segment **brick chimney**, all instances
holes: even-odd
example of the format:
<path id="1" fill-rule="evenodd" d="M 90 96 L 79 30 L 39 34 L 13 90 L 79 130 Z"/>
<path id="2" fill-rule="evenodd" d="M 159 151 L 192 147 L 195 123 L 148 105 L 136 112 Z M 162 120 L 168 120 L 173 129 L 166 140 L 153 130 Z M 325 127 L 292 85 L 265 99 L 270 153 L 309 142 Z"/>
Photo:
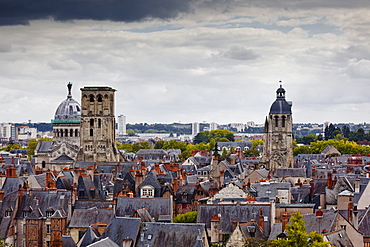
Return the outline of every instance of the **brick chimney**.
<path id="1" fill-rule="evenodd" d="M 176 176 L 173 180 L 173 190 L 175 196 L 178 189 L 178 179 Z"/>
<path id="2" fill-rule="evenodd" d="M 139 197 L 140 194 L 138 190 L 139 185 L 143 182 L 143 175 L 140 170 L 137 170 L 135 176 L 135 191 L 136 197 Z"/>
<path id="3" fill-rule="evenodd" d="M 314 187 L 314 179 L 311 179 L 310 182 L 310 194 L 313 195 L 314 195 L 315 188 Z"/>
<path id="4" fill-rule="evenodd" d="M 316 212 L 316 217 L 323 217 L 323 213 L 324 215 L 323 211 L 322 211 L 320 206 L 319 206 Z"/>
<path id="5" fill-rule="evenodd" d="M 45 189 L 46 189 L 51 187 L 52 177 L 50 170 L 48 169 L 46 173 L 46 178 Z"/>
<path id="6" fill-rule="evenodd" d="M 3 201 L 4 197 L 4 190 L 0 190 L 0 201 Z"/>
<path id="7" fill-rule="evenodd" d="M 349 199 L 347 212 L 348 216 L 348 221 L 351 222 L 352 222 L 352 217 L 353 205 L 352 196 L 350 196 Z"/>
<path id="8" fill-rule="evenodd" d="M 332 173 L 330 171 L 327 175 L 327 187 L 330 189 L 334 188 L 333 187 Z"/>
<path id="9" fill-rule="evenodd" d="M 259 211 L 259 217 L 258 221 L 259 225 L 264 232 L 264 218 L 262 210 L 262 208 L 260 208 Z"/>
<path id="10" fill-rule="evenodd" d="M 287 215 L 287 211 L 285 210 L 282 215 L 282 232 L 284 232 L 286 228 L 287 223 L 288 225 L 289 220 L 289 216 Z"/>

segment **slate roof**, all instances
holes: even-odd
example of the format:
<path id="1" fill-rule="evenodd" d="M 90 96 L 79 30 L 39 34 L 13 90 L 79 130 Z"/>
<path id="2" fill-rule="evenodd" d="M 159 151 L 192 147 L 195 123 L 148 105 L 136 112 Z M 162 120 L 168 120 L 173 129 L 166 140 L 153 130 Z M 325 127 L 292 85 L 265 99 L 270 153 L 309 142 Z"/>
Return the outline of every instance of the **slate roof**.
<path id="1" fill-rule="evenodd" d="M 76 201 L 75 202 L 74 209 L 94 209 L 92 208 L 99 209 L 104 209 L 113 208 L 113 201 L 106 201 L 88 200 L 78 200 Z"/>
<path id="2" fill-rule="evenodd" d="M 272 227 L 270 234 L 268 238 L 268 240 L 276 240 L 278 235 L 282 233 L 282 223 L 275 223 Z"/>
<path id="3" fill-rule="evenodd" d="M 303 215 L 303 220 L 307 222 L 305 224 L 306 228 L 306 232 L 309 233 L 313 231 L 320 232 L 322 232 L 325 228 L 327 232 L 331 232 L 333 228 L 334 222 L 338 214 L 338 211 L 334 211 L 333 209 L 329 210 L 323 210 L 324 212 L 323 217 L 321 218 L 316 217 L 316 214 L 307 214 Z"/>
<path id="4" fill-rule="evenodd" d="M 111 240 L 107 237 L 105 238 L 100 240 L 87 246 L 88 247 L 102 247 L 100 246 L 109 247 L 119 247 L 119 245 L 118 245 Z"/>
<path id="5" fill-rule="evenodd" d="M 78 241 L 77 246 L 80 247 L 86 247 L 91 244 L 100 236 L 99 232 L 92 227 L 88 227 L 88 228 L 80 240 Z"/>
<path id="6" fill-rule="evenodd" d="M 55 193 L 51 193 L 45 190 L 33 190 L 32 196 L 26 191 L 22 191 L 22 195 L 16 216 L 17 219 L 23 219 L 23 211 L 31 208 L 36 209 L 36 205 L 38 201 L 38 206 L 42 215 L 46 216 L 46 211 L 51 208 L 55 210 L 62 208 L 64 212 L 68 212 L 68 201 L 71 201 L 71 193 L 66 191 L 56 191 Z"/>
<path id="7" fill-rule="evenodd" d="M 290 184 L 288 183 L 276 183 L 262 182 L 260 183 L 251 183 L 251 187 L 253 187 L 257 193 L 257 197 L 261 197 L 276 198 L 277 193 L 278 189 L 288 189 L 290 188 Z"/>
<path id="8" fill-rule="evenodd" d="M 161 188 L 162 188 L 160 184 L 157 179 L 157 176 L 153 173 L 155 172 L 150 172 L 144 180 L 138 187 L 140 190 L 143 186 L 148 185 L 153 186 L 155 191 L 154 196 L 156 197 L 160 197 L 161 195 Z M 140 192 L 140 197 L 141 195 L 141 190 Z"/>
<path id="9" fill-rule="evenodd" d="M 76 244 L 73 239 L 70 235 L 62 235 L 62 247 L 76 247 Z"/>
<path id="10" fill-rule="evenodd" d="M 75 209 L 71 218 L 71 220 L 69 226 L 71 228 L 86 228 L 93 224 L 100 222 L 103 223 L 109 224 L 111 221 L 114 215 L 114 213 L 113 209 Z"/>
<path id="11" fill-rule="evenodd" d="M 364 237 L 370 237 L 370 207 L 368 207 L 364 213 L 361 219 L 359 216 L 360 220 L 359 223 L 359 227 L 358 227 L 360 232 L 362 232 Z"/>
<path id="12" fill-rule="evenodd" d="M 262 208 L 262 212 L 263 216 L 267 217 L 268 221 L 264 221 L 264 234 L 268 235 L 270 231 L 270 219 L 271 211 L 270 204 L 220 204 L 216 205 L 199 205 L 198 212 L 197 222 L 201 223 L 205 223 L 207 228 L 210 228 L 211 224 L 211 220 L 213 215 L 221 215 L 220 220 L 220 226 L 225 234 L 232 234 L 232 221 L 243 221 L 248 222 L 252 221 L 252 219 L 258 222 L 258 218 L 260 213 L 260 208 Z"/>
<path id="13" fill-rule="evenodd" d="M 136 215 L 140 218 L 142 222 L 154 222 L 153 218 L 151 216 L 147 210 L 145 209 L 147 208 L 141 208 L 143 209 L 139 209 L 135 211 L 134 216 Z"/>
<path id="14" fill-rule="evenodd" d="M 5 211 L 11 209 L 12 211 L 12 216 L 16 213 L 16 207 L 18 195 L 17 191 L 14 191 L 14 192 L 6 194 L 3 199 L 0 203 L 0 222 L 1 220 L 0 227 L 0 239 L 6 239 L 8 234 L 9 228 L 12 218 L 12 217 L 5 217 Z"/>
<path id="15" fill-rule="evenodd" d="M 51 163 L 73 163 L 74 161 L 75 160 L 71 158 L 67 155 L 63 153 L 63 154 L 56 158 L 57 159 L 51 160 Z"/>
<path id="16" fill-rule="evenodd" d="M 6 177 L 5 181 L 2 187 L 3 192 L 4 190 L 4 195 L 11 193 L 15 191 L 18 191 L 19 188 L 24 186 L 24 182 L 18 177 Z"/>
<path id="17" fill-rule="evenodd" d="M 130 198 L 118 197 L 116 207 L 116 216 L 125 217 L 131 217 L 135 211 L 142 208 L 146 208 L 152 217 L 157 221 L 160 215 L 172 215 L 172 202 L 171 198 Z"/>
<path id="18" fill-rule="evenodd" d="M 306 177 L 306 169 L 304 168 L 276 168 L 276 170 L 274 176 L 275 177 L 283 177 L 287 176 L 296 177 Z"/>
<path id="19" fill-rule="evenodd" d="M 338 194 L 342 192 L 343 191 L 347 190 L 350 192 L 354 192 L 354 189 L 351 183 L 347 177 L 345 176 L 339 176 L 338 178 L 337 176 L 337 181 L 333 189 L 326 188 L 326 203 L 330 205 L 335 205 L 337 204 L 337 200 Z"/>
<path id="20" fill-rule="evenodd" d="M 47 153 L 50 148 L 52 147 L 53 143 L 53 141 L 40 141 L 37 146 L 36 151 L 38 153 Z"/>
<path id="21" fill-rule="evenodd" d="M 196 187 L 196 185 L 191 185 L 193 186 L 179 186 L 175 196 L 175 199 L 176 203 L 183 203 L 188 204 L 192 203 L 192 202 L 194 198 L 194 191 Z M 187 195 L 188 196 L 183 196 L 183 195 Z"/>
<path id="22" fill-rule="evenodd" d="M 325 237 L 330 241 L 330 246 L 343 247 L 354 247 L 354 246 L 348 236 L 345 229 L 342 229 L 340 230 L 326 234 L 325 233 Z"/>
<path id="23" fill-rule="evenodd" d="M 143 223 L 136 247 L 151 247 L 149 246 L 158 247 L 156 246 L 166 247 L 181 246 L 186 247 L 199 246 L 198 239 L 199 232 L 205 232 L 205 225 L 197 223 L 192 224 L 174 223 L 163 223 L 151 222 Z"/>
<path id="24" fill-rule="evenodd" d="M 141 222 L 141 218 L 131 218 L 115 216 L 107 227 L 104 232 L 99 239 L 103 239 L 107 237 L 108 237 L 119 246 L 122 246 L 123 240 L 129 238 L 133 240 L 132 245 L 132 246 L 136 246 L 136 241 L 139 231 Z"/>

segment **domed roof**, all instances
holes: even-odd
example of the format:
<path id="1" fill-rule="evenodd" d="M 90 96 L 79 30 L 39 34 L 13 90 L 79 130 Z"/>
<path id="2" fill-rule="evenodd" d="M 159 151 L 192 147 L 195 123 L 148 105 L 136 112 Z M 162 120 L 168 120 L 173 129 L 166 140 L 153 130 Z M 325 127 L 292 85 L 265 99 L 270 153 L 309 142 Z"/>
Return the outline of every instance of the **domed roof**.
<path id="1" fill-rule="evenodd" d="M 56 111 L 55 115 L 54 120 L 80 120 L 81 114 L 81 109 L 80 105 L 77 101 L 72 98 L 71 92 L 72 84 L 70 83 L 67 85 L 68 89 L 68 94 L 67 99 L 61 102 Z"/>
<path id="2" fill-rule="evenodd" d="M 286 92 L 284 88 L 283 89 L 281 84 L 277 91 L 276 90 L 277 97 L 274 103 L 271 106 L 269 115 L 270 114 L 292 114 L 291 107 L 292 106 L 291 103 L 286 101 L 285 96 L 285 92 Z"/>

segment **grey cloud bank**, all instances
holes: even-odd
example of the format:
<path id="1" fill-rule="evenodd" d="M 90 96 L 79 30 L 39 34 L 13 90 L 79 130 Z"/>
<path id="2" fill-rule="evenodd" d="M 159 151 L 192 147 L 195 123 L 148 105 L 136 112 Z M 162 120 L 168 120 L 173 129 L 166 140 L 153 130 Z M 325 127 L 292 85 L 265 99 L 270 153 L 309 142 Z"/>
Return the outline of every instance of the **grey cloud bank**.
<path id="1" fill-rule="evenodd" d="M 223 123 L 252 121 L 263 123 L 281 79 L 287 92 L 287 99 L 293 101 L 293 122 L 370 122 L 369 76 L 370 72 L 370 49 L 368 29 L 370 18 L 367 1 L 355 1 L 350 4 L 346 1 L 247 1 L 37 1 L 0 1 L 0 121 L 49 121 L 53 118 L 55 109 L 66 96 L 66 84 L 70 81 L 74 83 L 72 96 L 79 101 L 80 95 L 79 88 L 89 85 L 108 85 L 117 89 L 116 113 L 126 115 L 129 122 L 182 122 L 205 121 Z"/>

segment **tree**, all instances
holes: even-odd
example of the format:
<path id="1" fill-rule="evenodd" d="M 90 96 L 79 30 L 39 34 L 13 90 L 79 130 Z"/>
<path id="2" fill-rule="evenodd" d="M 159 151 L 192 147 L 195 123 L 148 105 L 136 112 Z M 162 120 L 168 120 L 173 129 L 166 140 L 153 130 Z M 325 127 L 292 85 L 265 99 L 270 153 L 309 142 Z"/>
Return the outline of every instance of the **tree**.
<path id="1" fill-rule="evenodd" d="M 350 130 L 348 126 L 346 125 L 345 124 L 342 128 L 342 134 L 345 138 L 349 138 Z"/>
<path id="2" fill-rule="evenodd" d="M 261 239 L 253 237 L 252 238 L 248 238 L 245 242 L 246 243 L 242 246 L 245 247 L 269 247 L 271 245 L 271 241 L 268 241 Z"/>
<path id="3" fill-rule="evenodd" d="M 51 141 L 54 139 L 47 137 L 42 137 L 35 139 L 36 138 L 31 139 L 28 141 L 27 152 L 28 158 L 29 160 L 33 158 L 35 150 L 37 146 L 39 141 Z"/>
<path id="4" fill-rule="evenodd" d="M 135 131 L 132 129 L 127 129 L 126 131 L 127 135 L 131 136 L 135 136 Z"/>
<path id="5" fill-rule="evenodd" d="M 271 246 L 278 247 L 293 247 L 291 246 L 300 247 L 330 247 L 329 242 L 324 242 L 322 235 L 318 234 L 316 231 L 309 233 L 306 232 L 305 222 L 302 216 L 299 212 L 295 212 L 292 216 L 290 220 L 290 224 L 286 225 L 286 231 L 287 239 L 279 239 L 274 241 Z"/>
<path id="6" fill-rule="evenodd" d="M 244 151 L 243 150 L 243 155 L 247 157 L 259 157 L 260 153 L 259 150 L 255 149 L 248 149 Z"/>
<path id="7" fill-rule="evenodd" d="M 212 140 L 215 140 L 216 142 L 223 141 L 229 141 L 233 142 L 234 140 L 234 133 L 231 131 L 227 130 L 223 130 L 217 129 L 218 130 L 206 131 L 202 131 L 197 134 L 194 138 L 193 143 L 196 144 L 203 142 L 204 143 L 208 143 Z M 225 138 L 227 139 L 222 139 Z"/>
<path id="8" fill-rule="evenodd" d="M 197 221 L 197 211 L 192 211 L 182 214 L 180 214 L 175 217 L 173 221 L 175 223 L 196 223 Z"/>

